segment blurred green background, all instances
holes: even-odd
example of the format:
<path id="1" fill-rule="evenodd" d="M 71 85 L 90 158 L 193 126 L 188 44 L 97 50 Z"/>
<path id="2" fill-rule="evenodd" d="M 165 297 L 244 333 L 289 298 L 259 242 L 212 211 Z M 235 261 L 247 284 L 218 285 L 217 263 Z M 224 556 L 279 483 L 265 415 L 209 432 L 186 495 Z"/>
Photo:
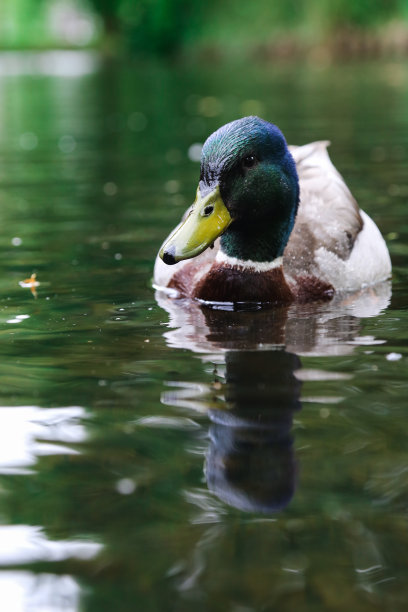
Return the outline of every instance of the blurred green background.
<path id="1" fill-rule="evenodd" d="M 313 53 L 322 48 L 329 49 L 332 55 L 392 53 L 408 54 L 408 0 L 273 0 L 258 0 L 249 3 L 245 0 L 226 0 L 221 3 L 217 0 L 0 0 L 0 48 L 5 49 L 72 47 L 102 47 L 107 53 L 114 54 L 130 51 L 148 55 L 169 55 L 180 53 L 228 54 L 295 55 L 303 54 L 307 50 Z"/>

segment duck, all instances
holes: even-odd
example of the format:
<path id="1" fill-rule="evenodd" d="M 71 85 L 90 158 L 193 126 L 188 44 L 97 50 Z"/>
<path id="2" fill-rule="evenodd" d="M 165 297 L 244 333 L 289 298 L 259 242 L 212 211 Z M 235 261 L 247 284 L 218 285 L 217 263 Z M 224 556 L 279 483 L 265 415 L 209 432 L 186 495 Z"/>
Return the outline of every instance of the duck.
<path id="1" fill-rule="evenodd" d="M 248 116 L 223 125 L 208 137 L 202 148 L 200 177 L 195 200 L 179 224 L 166 239 L 160 249 L 154 266 L 154 286 L 172 297 L 193 299 L 205 304 L 264 303 L 278 305 L 332 300 L 336 294 L 355 292 L 389 279 L 391 272 L 391 260 L 386 244 L 376 224 L 358 205 L 341 176 L 332 163 L 327 152 L 329 141 L 319 141 L 300 146 L 289 146 L 278 126 L 256 116 Z"/>

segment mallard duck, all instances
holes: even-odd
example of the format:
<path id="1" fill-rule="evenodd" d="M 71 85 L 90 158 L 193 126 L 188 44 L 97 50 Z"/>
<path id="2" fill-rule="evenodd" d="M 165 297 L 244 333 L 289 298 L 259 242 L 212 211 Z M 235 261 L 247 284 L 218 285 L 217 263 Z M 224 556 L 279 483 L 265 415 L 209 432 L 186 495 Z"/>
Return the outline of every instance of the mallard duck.
<path id="1" fill-rule="evenodd" d="M 279 128 L 261 118 L 250 116 L 228 123 L 210 135 L 203 146 L 200 178 L 195 201 L 181 222 L 165 241 L 156 260 L 154 275 L 155 286 L 177 296 L 194 298 L 204 302 L 264 302 L 278 304 L 332 299 L 336 292 L 352 292 L 387 279 L 391 272 L 391 262 L 385 242 L 373 220 L 361 210 L 328 156 L 326 140 L 301 146 L 288 146 Z"/>

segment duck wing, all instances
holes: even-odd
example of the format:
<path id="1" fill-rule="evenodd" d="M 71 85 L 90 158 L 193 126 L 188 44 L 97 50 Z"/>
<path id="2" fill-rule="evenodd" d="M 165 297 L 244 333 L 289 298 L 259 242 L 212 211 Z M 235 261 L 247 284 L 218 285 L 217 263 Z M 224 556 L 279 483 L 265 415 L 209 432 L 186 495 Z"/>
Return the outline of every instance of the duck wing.
<path id="1" fill-rule="evenodd" d="M 300 202 L 295 225 L 284 253 L 284 269 L 290 276 L 316 274 L 315 252 L 322 247 L 342 260 L 348 259 L 358 236 L 363 226 L 363 221 L 358 205 L 341 176 L 333 165 L 327 152 L 328 141 L 320 141 L 301 146 L 289 146 L 290 151 L 294 158 L 298 171 L 300 187 Z"/>

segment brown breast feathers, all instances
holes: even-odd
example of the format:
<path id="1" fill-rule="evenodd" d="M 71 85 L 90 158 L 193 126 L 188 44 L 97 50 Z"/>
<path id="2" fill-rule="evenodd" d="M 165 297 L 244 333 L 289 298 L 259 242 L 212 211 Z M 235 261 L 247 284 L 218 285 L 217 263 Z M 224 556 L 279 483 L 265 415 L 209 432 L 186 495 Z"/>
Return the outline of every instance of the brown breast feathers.
<path id="1" fill-rule="evenodd" d="M 285 279 L 281 267 L 262 272 L 240 267 L 234 267 L 223 264 L 214 263 L 208 273 L 196 286 L 193 291 L 193 297 L 208 301 L 225 302 L 270 302 L 278 304 L 288 304 L 293 301 L 294 297 Z"/>

